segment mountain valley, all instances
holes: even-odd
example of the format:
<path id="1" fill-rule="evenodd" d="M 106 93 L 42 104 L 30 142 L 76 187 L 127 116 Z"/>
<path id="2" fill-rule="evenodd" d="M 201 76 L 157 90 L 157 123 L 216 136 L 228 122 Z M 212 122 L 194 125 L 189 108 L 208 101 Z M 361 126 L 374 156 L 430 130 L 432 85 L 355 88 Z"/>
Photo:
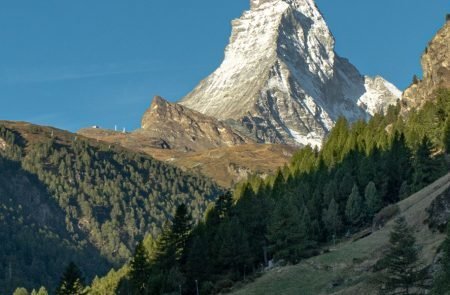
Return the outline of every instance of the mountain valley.
<path id="1" fill-rule="evenodd" d="M 450 16 L 429 43 L 422 56 L 423 78 L 416 77 L 403 93 L 381 76 L 365 76 L 347 59 L 335 52 L 335 39 L 314 0 L 250 0 L 250 9 L 232 22 L 232 31 L 221 65 L 177 103 L 156 95 L 142 116 L 140 128 L 129 132 L 105 129 L 98 126 L 80 129 L 75 133 L 51 127 L 16 121 L 0 121 L 0 294 L 29 295 L 198 294 L 340 294 L 393 294 L 397 291 L 444 295 L 450 284 L 450 223 L 446 232 L 450 214 Z M 393 250 L 400 243 L 411 261 L 400 270 L 408 279 L 395 272 L 403 257 Z M 396 284 L 395 279 L 407 281 L 406 285 Z M 49 291 L 35 292 L 41 285 Z M 403 231 L 397 231 L 403 221 Z"/>

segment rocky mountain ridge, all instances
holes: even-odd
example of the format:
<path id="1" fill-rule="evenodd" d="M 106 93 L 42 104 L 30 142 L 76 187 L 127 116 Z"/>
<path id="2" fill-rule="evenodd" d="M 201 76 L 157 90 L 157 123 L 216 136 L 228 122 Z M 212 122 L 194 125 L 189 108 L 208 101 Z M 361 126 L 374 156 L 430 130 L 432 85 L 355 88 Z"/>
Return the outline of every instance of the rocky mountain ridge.
<path id="1" fill-rule="evenodd" d="M 322 140 L 339 116 L 344 116 L 351 121 L 368 118 L 376 112 L 386 110 L 387 106 L 396 103 L 401 93 L 395 86 L 380 77 L 373 78 L 364 76 L 347 60 L 338 56 L 334 50 L 335 41 L 325 21 L 313 0 L 251 0 L 251 9 L 232 22 L 232 33 L 229 44 L 226 49 L 224 61 L 218 69 L 203 81 L 190 93 L 180 101 L 182 105 L 221 120 L 235 120 L 255 136 L 259 142 L 282 143 L 320 146 Z"/>
<path id="2" fill-rule="evenodd" d="M 429 43 L 424 52 L 421 59 L 421 63 L 423 71 L 423 77 L 420 81 L 417 77 L 410 86 L 404 91 L 402 99 L 403 110 L 406 112 L 414 108 L 419 108 L 424 105 L 428 98 L 432 97 L 434 92 L 440 89 L 446 89 L 450 88 L 450 18 L 447 18 L 446 23 L 437 33 Z"/>
<path id="3" fill-rule="evenodd" d="M 207 116 L 178 104 L 169 102 L 161 97 L 156 96 L 153 100 L 150 106 L 143 116 L 140 132 L 144 132 L 147 136 L 152 137 L 159 138 L 167 142 L 172 149 L 182 149 L 190 151 L 196 151 L 225 146 L 233 146 L 248 143 L 256 142 L 248 136 L 240 133 L 225 123 L 220 121 L 213 117 Z"/>

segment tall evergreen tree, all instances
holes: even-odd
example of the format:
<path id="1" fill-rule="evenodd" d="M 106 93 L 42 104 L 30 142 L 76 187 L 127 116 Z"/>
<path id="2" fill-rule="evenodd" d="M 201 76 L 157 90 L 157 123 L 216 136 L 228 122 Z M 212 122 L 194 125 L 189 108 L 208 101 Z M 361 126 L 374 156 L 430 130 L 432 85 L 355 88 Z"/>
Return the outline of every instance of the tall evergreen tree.
<path id="1" fill-rule="evenodd" d="M 340 232 L 342 225 L 341 216 L 340 218 L 338 205 L 334 199 L 332 199 L 328 207 L 328 209 L 324 209 L 323 216 L 323 221 L 330 238 L 335 238 L 338 233 Z"/>
<path id="2" fill-rule="evenodd" d="M 432 158 L 433 145 L 426 135 L 417 149 L 415 155 L 414 164 L 414 168 L 413 183 L 416 190 L 418 190 L 429 184 L 433 182 L 439 174 L 440 168 L 439 162 Z"/>
<path id="3" fill-rule="evenodd" d="M 286 198 L 277 202 L 268 227 L 268 234 L 269 248 L 275 259 L 284 259 L 291 262 L 297 262 L 302 255 L 304 248 L 303 242 L 305 242 L 307 237 L 306 228 L 302 224 L 302 217 L 292 198 Z"/>
<path id="4" fill-rule="evenodd" d="M 236 204 L 234 211 L 247 235 L 251 253 L 254 255 L 259 262 L 264 261 L 264 252 L 267 241 L 265 234 L 270 215 L 272 199 L 263 195 L 255 195 L 254 190 L 247 190 L 241 197 Z"/>
<path id="5" fill-rule="evenodd" d="M 369 218 L 372 218 L 382 207 L 382 201 L 378 193 L 374 182 L 370 181 L 372 182 L 369 182 L 365 189 L 365 201 L 367 213 Z"/>
<path id="6" fill-rule="evenodd" d="M 147 252 L 142 241 L 136 245 L 134 254 L 130 263 L 130 271 L 129 275 L 130 279 L 131 287 L 133 291 L 133 294 L 147 294 L 149 286 L 149 282 L 151 267 L 148 256 Z"/>
<path id="7" fill-rule="evenodd" d="M 359 190 L 356 184 L 355 184 L 349 197 L 348 198 L 345 210 L 345 215 L 348 223 L 355 226 L 355 225 L 359 225 L 363 216 L 363 204 L 362 199 L 360 195 Z"/>
<path id="8" fill-rule="evenodd" d="M 186 247 L 192 227 L 192 217 L 188 211 L 186 204 L 182 204 L 178 206 L 174 217 L 171 229 L 171 243 L 175 250 L 175 258 L 178 263 L 184 263 L 186 256 Z"/>
<path id="9" fill-rule="evenodd" d="M 399 200 L 399 191 L 403 182 L 405 181 L 409 181 L 411 176 L 411 158 L 412 160 L 411 152 L 407 145 L 405 137 L 403 133 L 395 133 L 390 148 L 387 152 L 385 159 L 383 172 L 384 176 L 383 179 L 385 187 L 385 201 L 389 203 L 395 202 Z"/>
<path id="10" fill-rule="evenodd" d="M 72 261 L 66 268 L 62 276 L 56 292 L 57 295 L 78 295 L 85 294 L 84 290 L 85 286 L 84 279 L 80 270 Z"/>
<path id="11" fill-rule="evenodd" d="M 445 240 L 442 245 L 442 249 L 443 255 L 440 265 L 440 271 L 437 276 L 433 284 L 432 293 L 438 295 L 446 295 L 450 294 L 450 221 L 447 226 L 447 235 Z"/>
<path id="12" fill-rule="evenodd" d="M 383 260 L 383 263 L 386 267 L 386 271 L 384 275 L 384 288 L 380 290 L 382 294 L 420 294 L 424 290 L 423 283 L 426 277 L 426 272 L 419 262 L 419 254 L 415 238 L 411 229 L 408 225 L 404 217 L 400 217 L 395 220 L 395 224 L 390 234 L 390 245 L 388 253 Z"/>
<path id="13" fill-rule="evenodd" d="M 205 229 L 203 224 L 199 224 L 195 230 L 193 234 L 193 239 L 190 245 L 186 265 L 186 272 L 191 282 L 196 281 L 204 281 L 207 277 L 211 270 L 212 261 L 209 255 L 209 248 L 208 237 Z"/>
<path id="14" fill-rule="evenodd" d="M 221 223 L 216 238 L 215 243 L 219 250 L 216 262 L 216 266 L 220 273 L 231 271 L 237 280 L 240 275 L 245 273 L 246 269 L 251 263 L 251 255 L 248 241 L 248 237 L 239 221 L 237 217 L 232 217 L 231 219 Z"/>
<path id="15" fill-rule="evenodd" d="M 178 288 L 179 284 L 174 284 L 177 280 L 180 285 L 184 279 L 183 273 L 186 267 L 187 251 L 187 247 L 190 236 L 192 225 L 192 218 L 187 208 L 183 203 L 177 207 L 173 220 L 171 224 L 167 223 L 164 227 L 163 231 L 158 240 L 155 253 L 155 257 L 151 272 L 152 276 L 149 289 L 152 293 L 171 292 Z"/>

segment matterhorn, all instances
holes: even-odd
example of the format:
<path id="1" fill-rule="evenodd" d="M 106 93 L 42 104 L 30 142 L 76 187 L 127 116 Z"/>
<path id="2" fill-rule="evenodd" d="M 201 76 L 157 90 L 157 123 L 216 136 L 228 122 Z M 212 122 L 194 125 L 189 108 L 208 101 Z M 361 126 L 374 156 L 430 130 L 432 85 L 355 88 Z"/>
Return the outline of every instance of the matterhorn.
<path id="1" fill-rule="evenodd" d="M 204 114 L 229 123 L 233 126 L 242 126 L 261 143 L 280 143 L 318 146 L 340 116 L 344 116 L 350 121 L 369 118 L 376 113 L 385 111 L 389 105 L 396 104 L 401 95 L 401 91 L 381 77 L 370 77 L 362 75 L 348 60 L 337 55 L 335 51 L 335 40 L 318 8 L 313 0 L 251 0 L 251 8 L 238 19 L 232 22 L 232 34 L 222 63 L 218 69 L 200 83 L 194 90 L 181 100 L 180 104 Z"/>

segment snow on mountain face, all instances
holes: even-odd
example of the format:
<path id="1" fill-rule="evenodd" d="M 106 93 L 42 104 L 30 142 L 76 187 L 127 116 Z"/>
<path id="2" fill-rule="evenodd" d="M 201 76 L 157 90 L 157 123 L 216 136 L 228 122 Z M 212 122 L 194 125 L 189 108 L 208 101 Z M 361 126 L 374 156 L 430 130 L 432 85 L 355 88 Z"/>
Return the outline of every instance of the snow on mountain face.
<path id="1" fill-rule="evenodd" d="M 285 143 L 320 146 L 321 141 L 341 115 L 352 121 L 362 118 L 367 119 L 376 112 L 386 109 L 388 105 L 395 104 L 401 95 L 400 91 L 381 77 L 372 78 L 362 76 L 354 66 L 334 52 L 335 41 L 313 0 L 251 0 L 251 9 L 232 22 L 233 29 L 229 44 L 226 48 L 224 61 L 216 71 L 204 80 L 179 103 L 200 112 L 224 120 L 234 119 L 240 122 L 262 142 Z"/>

